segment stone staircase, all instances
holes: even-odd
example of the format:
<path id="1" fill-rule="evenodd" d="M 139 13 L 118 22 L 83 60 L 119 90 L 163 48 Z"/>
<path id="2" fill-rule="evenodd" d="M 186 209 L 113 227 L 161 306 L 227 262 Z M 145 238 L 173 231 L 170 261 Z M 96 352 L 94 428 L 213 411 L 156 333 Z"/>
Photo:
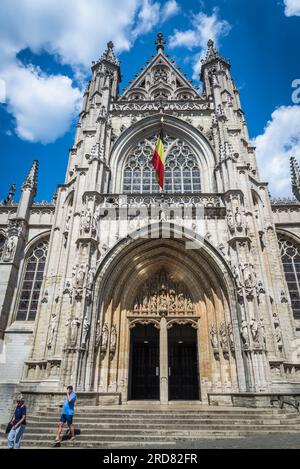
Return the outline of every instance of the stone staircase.
<path id="1" fill-rule="evenodd" d="M 249 409 L 191 406 L 184 408 L 162 408 L 149 405 L 144 408 L 131 408 L 127 406 L 122 406 L 109 408 L 89 407 L 77 407 L 74 422 L 78 434 L 75 441 L 63 441 L 60 447 L 71 448 L 139 448 L 160 447 L 171 448 L 177 444 L 206 439 L 219 439 L 238 438 L 279 433 L 284 434 L 300 433 L 300 418 L 299 414 L 276 408 L 260 409 Z M 30 448 L 37 447 L 49 448 L 54 440 L 55 431 L 60 415 L 58 408 L 49 408 L 45 410 L 40 410 L 28 418 L 28 423 L 22 446 Z"/>

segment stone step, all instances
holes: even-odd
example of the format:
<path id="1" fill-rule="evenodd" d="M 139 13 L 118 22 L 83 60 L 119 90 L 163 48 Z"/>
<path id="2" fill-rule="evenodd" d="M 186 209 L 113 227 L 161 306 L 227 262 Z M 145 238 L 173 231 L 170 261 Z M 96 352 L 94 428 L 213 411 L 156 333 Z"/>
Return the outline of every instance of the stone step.
<path id="1" fill-rule="evenodd" d="M 171 437 L 194 436 L 195 438 L 206 433 L 212 433 L 216 432 L 223 435 L 227 432 L 249 432 L 259 434 L 262 432 L 293 432 L 298 433 L 300 429 L 288 426 L 271 426 L 265 425 L 254 427 L 240 426 L 230 427 L 221 425 L 207 428 L 205 425 L 196 429 L 186 428 L 188 429 L 182 428 L 180 430 L 168 429 L 154 429 L 156 428 L 142 429 L 100 429 L 97 431 L 87 429 L 77 437 L 82 441 L 92 438 L 97 440 L 114 439 L 119 434 L 122 438 L 122 440 L 136 438 L 140 437 L 144 439 L 155 437 Z M 28 429 L 25 436 L 36 439 L 52 439 L 56 429 L 50 430 L 40 430 L 42 431 Z"/>
<path id="2" fill-rule="evenodd" d="M 117 415 L 122 414 L 128 414 L 132 415 L 153 413 L 158 414 L 192 414 L 192 415 L 205 413 L 214 414 L 236 414 L 238 415 L 242 413 L 243 415 L 261 413 L 267 414 L 280 413 L 285 413 L 285 410 L 277 408 L 255 408 L 251 409 L 247 408 L 234 408 L 227 409 L 215 407 L 208 407 L 192 409 L 190 408 L 183 409 L 161 408 L 155 406 L 139 409 L 132 409 L 128 407 L 121 406 L 118 408 L 90 407 L 83 408 L 81 407 L 76 407 L 76 413 L 91 414 L 97 413 Z M 38 408 L 37 412 L 47 413 L 56 412 L 60 412 L 61 408 L 57 407 Z"/>
<path id="3" fill-rule="evenodd" d="M 274 425 L 300 425 L 300 420 L 297 421 L 284 419 L 263 419 L 249 420 L 245 419 L 235 420 L 230 420 L 216 419 L 212 420 L 208 419 L 181 420 L 170 420 L 172 419 L 164 420 L 133 420 L 135 419 L 127 420 L 110 420 L 102 419 L 98 421 L 94 421 L 80 420 L 75 418 L 73 423 L 81 428 L 115 427 L 126 428 L 152 426 L 160 426 L 162 427 L 170 425 L 175 426 L 188 426 L 211 425 L 225 424 L 228 425 L 240 425 L 241 423 L 244 425 L 261 425 L 265 424 Z M 57 426 L 59 419 L 47 420 L 40 420 L 34 421 L 33 419 L 29 419 L 27 423 L 30 428 Z"/>
<path id="4" fill-rule="evenodd" d="M 263 412 L 259 412 L 251 414 L 234 414 L 212 413 L 184 413 L 180 414 L 162 413 L 152 413 L 150 412 L 142 414 L 122 413 L 115 414 L 105 413 L 96 413 L 86 414 L 79 412 L 75 411 L 75 416 L 78 418 L 94 419 L 98 418 L 125 419 L 129 418 L 136 419 L 154 418 L 161 419 L 172 418 L 176 419 L 201 418 L 218 418 L 241 419 L 246 418 L 250 419 L 261 418 L 263 414 L 264 418 L 272 418 L 276 417 L 285 418 L 289 414 L 279 413 L 275 413 L 267 414 Z M 35 412 L 34 416 L 42 418 L 45 417 L 50 417 L 55 418 L 60 415 L 60 412 Z"/>

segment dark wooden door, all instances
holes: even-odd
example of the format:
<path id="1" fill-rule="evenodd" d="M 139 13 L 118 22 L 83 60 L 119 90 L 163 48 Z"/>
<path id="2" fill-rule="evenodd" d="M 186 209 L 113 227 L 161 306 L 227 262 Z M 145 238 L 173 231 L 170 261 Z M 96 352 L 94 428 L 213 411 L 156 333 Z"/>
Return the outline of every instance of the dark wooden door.
<path id="1" fill-rule="evenodd" d="M 159 331 L 151 325 L 146 326 L 138 326 L 133 329 L 131 333 L 131 387 L 130 398 L 134 400 L 159 400 Z"/>
<path id="2" fill-rule="evenodd" d="M 196 330 L 189 326 L 175 326 L 169 330 L 168 340 L 169 360 L 169 400 L 200 400 L 198 364 L 197 341 L 197 334 Z"/>

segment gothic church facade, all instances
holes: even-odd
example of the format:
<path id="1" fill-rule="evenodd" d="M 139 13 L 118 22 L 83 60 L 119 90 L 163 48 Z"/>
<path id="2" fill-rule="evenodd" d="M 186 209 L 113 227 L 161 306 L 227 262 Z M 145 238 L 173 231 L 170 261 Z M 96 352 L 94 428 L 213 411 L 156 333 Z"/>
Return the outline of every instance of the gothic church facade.
<path id="1" fill-rule="evenodd" d="M 15 393 L 21 390 L 32 406 L 46 398 L 55 401 L 70 382 L 75 386 L 82 403 L 111 404 L 154 400 L 166 404 L 171 401 L 225 402 L 230 406 L 239 395 L 257 398 L 275 393 L 300 394 L 300 171 L 295 159 L 291 159 L 294 199 L 274 200 L 269 197 L 268 184 L 260 179 L 254 148 L 250 141 L 238 91 L 231 76 L 231 64 L 220 55 L 211 40 L 200 72 L 204 90 L 200 93 L 166 54 L 164 37 L 160 33 L 156 40 L 157 52 L 121 95 L 119 91 L 121 69 L 110 42 L 100 60 L 92 64 L 92 77 L 85 92 L 74 144 L 70 152 L 65 182 L 58 186 L 53 202 L 41 204 L 34 201 L 37 185 L 38 162 L 34 163 L 23 186 L 20 201 L 15 204 L 12 192 L 0 207 L 0 390 L 2 410 L 8 409 Z M 163 115 L 164 121 L 166 164 L 164 191 L 158 186 L 151 159 Z"/>

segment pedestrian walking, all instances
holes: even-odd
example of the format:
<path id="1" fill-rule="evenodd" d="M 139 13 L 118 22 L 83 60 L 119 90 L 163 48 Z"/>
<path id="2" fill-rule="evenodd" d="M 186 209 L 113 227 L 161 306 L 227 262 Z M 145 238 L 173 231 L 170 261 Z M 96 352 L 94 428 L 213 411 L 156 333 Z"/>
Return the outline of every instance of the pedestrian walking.
<path id="1" fill-rule="evenodd" d="M 67 423 L 71 436 L 71 441 L 75 439 L 75 432 L 73 422 L 75 402 L 77 397 L 72 385 L 67 386 L 67 391 L 65 403 L 64 403 L 58 427 L 55 441 L 54 446 L 60 445 L 61 439 L 61 434 L 63 430 L 65 423 Z"/>
<path id="2" fill-rule="evenodd" d="M 14 415 L 11 421 L 11 425 L 12 427 L 8 434 L 8 449 L 20 449 L 22 439 L 26 426 L 26 416 L 27 410 L 25 405 L 23 396 L 21 394 L 17 399 L 17 406 L 15 410 Z"/>

